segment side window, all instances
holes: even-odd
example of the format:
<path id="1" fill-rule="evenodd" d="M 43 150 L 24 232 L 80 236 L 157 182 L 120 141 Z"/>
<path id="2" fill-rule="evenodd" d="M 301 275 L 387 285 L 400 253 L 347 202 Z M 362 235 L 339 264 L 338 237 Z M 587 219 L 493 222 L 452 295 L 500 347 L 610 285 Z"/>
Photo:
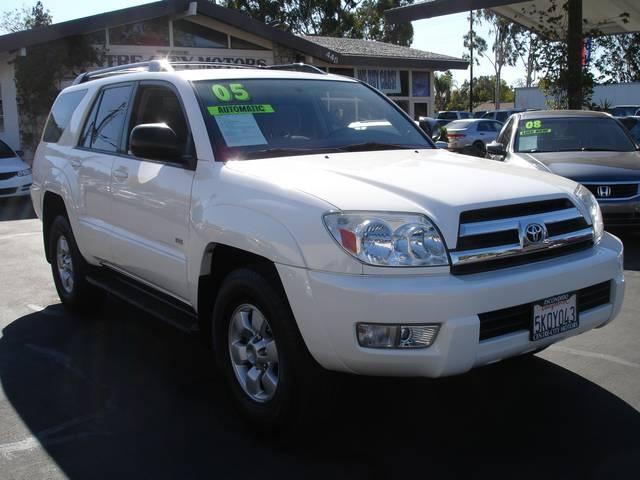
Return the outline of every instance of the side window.
<path id="1" fill-rule="evenodd" d="M 498 122 L 492 122 L 494 132 L 500 132 L 503 126 L 503 124 Z"/>
<path id="2" fill-rule="evenodd" d="M 183 154 L 187 154 L 187 148 L 189 144 L 189 128 L 180 102 L 175 92 L 171 88 L 154 85 L 152 86 L 143 86 L 139 88 L 129 127 L 127 130 L 127 151 L 128 149 L 129 137 L 131 132 L 135 126 L 143 124 L 156 123 L 165 123 L 175 132 L 182 147 Z"/>
<path id="3" fill-rule="evenodd" d="M 487 132 L 492 130 L 490 127 L 490 126 L 489 122 L 484 121 L 478 123 L 477 130 L 481 132 Z"/>
<path id="4" fill-rule="evenodd" d="M 96 103 L 86 123 L 81 142 L 82 146 L 89 148 L 111 152 L 115 152 L 119 151 L 122 132 L 131 95 L 132 89 L 132 85 L 123 85 L 105 89 Z M 97 113 L 93 112 L 97 107 Z"/>
<path id="5" fill-rule="evenodd" d="M 512 118 L 503 128 L 498 137 L 497 142 L 503 144 L 505 148 L 508 148 L 511 139 L 512 133 L 512 128 L 514 124 L 514 119 Z"/>
<path id="6" fill-rule="evenodd" d="M 54 103 L 46 123 L 42 140 L 45 142 L 58 142 L 69 122 L 75 110 L 80 102 L 86 94 L 88 90 L 81 90 L 63 94 L 58 97 Z"/>

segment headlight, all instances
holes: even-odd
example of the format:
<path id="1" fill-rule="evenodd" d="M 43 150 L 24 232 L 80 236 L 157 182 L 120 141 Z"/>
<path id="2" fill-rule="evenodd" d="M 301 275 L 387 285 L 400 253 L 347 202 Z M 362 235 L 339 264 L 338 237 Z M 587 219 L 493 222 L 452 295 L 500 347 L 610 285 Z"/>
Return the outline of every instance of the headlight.
<path id="1" fill-rule="evenodd" d="M 579 201 L 579 208 L 581 206 L 582 214 L 590 219 L 594 229 L 594 242 L 597 243 L 601 240 L 604 230 L 604 226 L 603 219 L 600 207 L 595 197 L 588 189 L 579 184 L 574 193 Z"/>
<path id="2" fill-rule="evenodd" d="M 333 237 L 347 252 L 366 264 L 378 266 L 407 267 L 436 266 L 447 266 L 449 262 L 444 241 L 434 224 L 425 215 L 413 214 L 396 214 L 373 212 L 342 212 L 325 214 L 324 223 Z"/>
<path id="3" fill-rule="evenodd" d="M 31 175 L 32 171 L 30 168 L 28 169 L 27 169 L 17 172 L 16 176 L 21 177 Z"/>

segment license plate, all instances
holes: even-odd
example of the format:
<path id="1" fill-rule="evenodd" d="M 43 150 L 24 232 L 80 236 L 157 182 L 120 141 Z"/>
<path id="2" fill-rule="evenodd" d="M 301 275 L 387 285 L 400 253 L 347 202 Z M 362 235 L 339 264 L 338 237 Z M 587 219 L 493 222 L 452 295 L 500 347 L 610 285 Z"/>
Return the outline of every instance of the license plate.
<path id="1" fill-rule="evenodd" d="M 567 293 L 547 298 L 534 304 L 530 336 L 531 341 L 535 341 L 547 338 L 553 336 L 578 328 L 579 324 L 577 305 L 577 295 L 574 293 Z"/>

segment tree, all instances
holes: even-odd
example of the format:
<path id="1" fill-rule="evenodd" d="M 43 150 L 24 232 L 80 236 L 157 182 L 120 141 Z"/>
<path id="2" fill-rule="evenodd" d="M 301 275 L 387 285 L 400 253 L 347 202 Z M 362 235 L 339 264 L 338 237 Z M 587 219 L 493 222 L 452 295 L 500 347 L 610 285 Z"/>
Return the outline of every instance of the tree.
<path id="1" fill-rule="evenodd" d="M 633 33 L 631 34 L 626 34 L 598 37 L 594 39 L 594 45 L 598 50 L 598 54 L 594 64 L 601 73 L 597 80 L 607 83 L 637 82 L 640 81 L 640 33 Z"/>
<path id="2" fill-rule="evenodd" d="M 21 140 L 24 147 L 34 152 L 40 137 L 43 125 L 50 108 L 60 89 L 60 84 L 63 79 L 78 75 L 84 69 L 98 63 L 100 52 L 96 51 L 85 37 L 69 37 L 39 45 L 28 47 L 25 56 L 17 56 L 12 62 L 15 68 L 15 79 L 20 119 Z M 13 20 L 20 17 L 22 23 L 15 23 L 11 26 L 17 31 L 44 27 L 52 23 L 52 17 L 39 0 L 31 10 L 24 9 L 10 13 L 9 17 Z"/>
<path id="3" fill-rule="evenodd" d="M 52 23 L 52 18 L 48 10 L 45 10 L 43 3 L 39 1 L 30 9 L 24 7 L 2 13 L 2 18 L 0 18 L 0 31 L 11 33 L 19 32 L 23 30 L 36 28 L 48 25 Z"/>
<path id="4" fill-rule="evenodd" d="M 404 22 L 395 24 L 386 22 L 383 11 L 393 8 L 412 4 L 414 0 L 364 0 L 356 10 L 356 32 L 354 32 L 358 37 L 373 40 L 404 46 L 410 46 L 413 39 L 413 28 L 411 22 Z"/>
<path id="5" fill-rule="evenodd" d="M 262 22 L 273 25 L 296 34 L 311 35 L 324 35 L 341 37 L 362 38 L 409 46 L 413 38 L 413 28 L 410 23 L 402 24 L 387 23 L 384 16 L 384 11 L 390 8 L 411 4 L 415 0 L 222 0 L 218 1 L 223 6 L 241 11 Z"/>
<path id="6" fill-rule="evenodd" d="M 536 76 L 540 69 L 538 58 L 543 40 L 535 33 L 530 31 L 525 30 L 518 36 L 516 36 L 514 40 L 517 54 L 525 68 L 525 78 L 522 86 L 527 87 L 532 87 Z"/>
<path id="7" fill-rule="evenodd" d="M 434 73 L 435 102 L 435 107 L 436 111 L 441 111 L 446 109 L 451 100 L 452 89 L 453 85 L 453 75 L 449 70 L 439 75 Z"/>

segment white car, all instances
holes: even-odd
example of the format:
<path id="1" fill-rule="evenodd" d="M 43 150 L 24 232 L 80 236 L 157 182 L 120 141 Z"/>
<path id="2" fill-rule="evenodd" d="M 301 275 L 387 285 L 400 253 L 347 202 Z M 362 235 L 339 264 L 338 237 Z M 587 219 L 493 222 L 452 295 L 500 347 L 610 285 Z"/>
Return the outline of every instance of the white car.
<path id="1" fill-rule="evenodd" d="M 32 175 L 31 168 L 5 143 L 0 140 L 0 198 L 3 198 L 29 195 L 32 182 Z"/>
<path id="2" fill-rule="evenodd" d="M 176 71 L 170 64 L 155 61 L 85 74 L 60 94 L 51 111 L 57 127 L 40 143 L 34 162 L 33 204 L 43 223 L 46 252 L 61 301 L 69 308 L 95 312 L 102 291 L 108 291 L 186 330 L 198 330 L 213 347 L 218 364 L 238 406 L 249 418 L 266 426 L 280 425 L 308 411 L 308 400 L 317 399 L 327 370 L 354 374 L 435 377 L 459 374 L 496 361 L 541 350 L 554 342 L 607 324 L 620 312 L 624 290 L 621 241 L 604 231 L 599 207 L 591 192 L 572 181 L 548 173 L 516 168 L 435 149 L 431 140 L 389 99 L 363 82 L 301 66 L 258 68 L 205 68 Z"/>

